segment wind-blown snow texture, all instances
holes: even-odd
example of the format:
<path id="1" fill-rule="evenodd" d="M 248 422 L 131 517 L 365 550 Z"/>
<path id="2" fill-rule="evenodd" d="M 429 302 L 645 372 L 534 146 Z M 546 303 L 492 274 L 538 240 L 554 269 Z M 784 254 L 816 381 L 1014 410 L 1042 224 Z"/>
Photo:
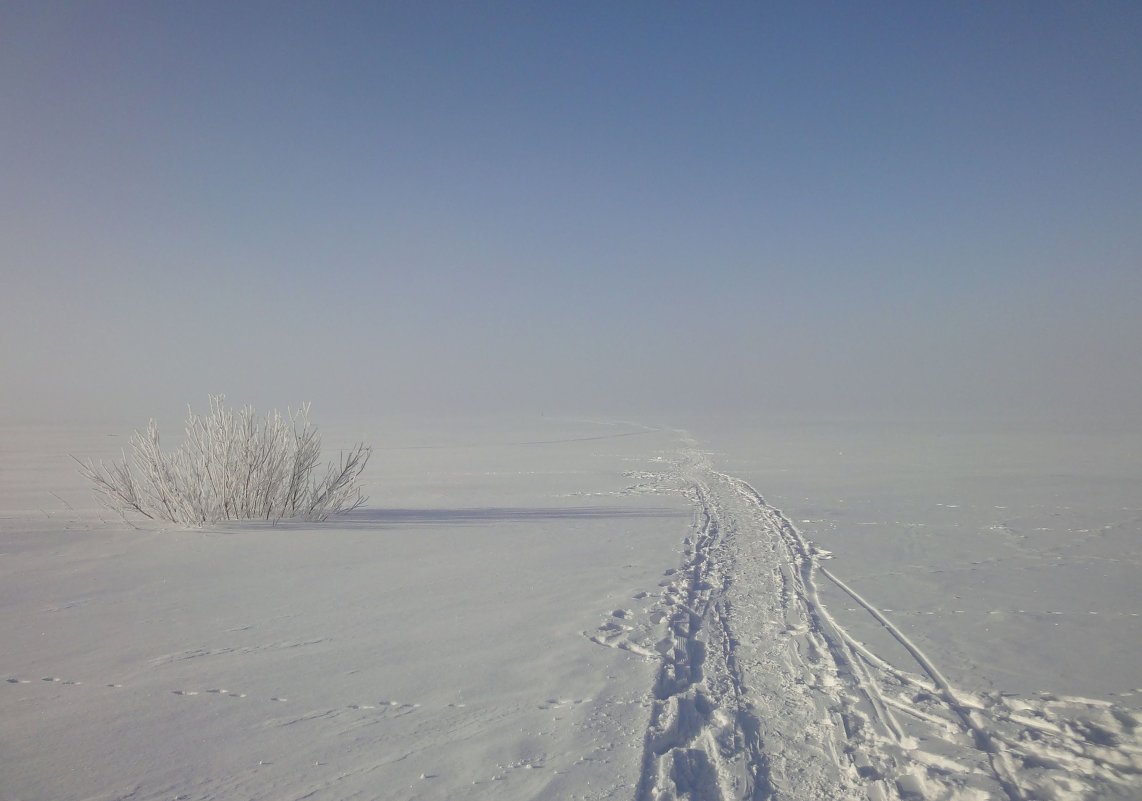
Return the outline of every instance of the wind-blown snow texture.
<path id="1" fill-rule="evenodd" d="M 802 474 L 798 452 L 755 454 L 757 437 L 737 436 L 722 454 L 680 432 L 626 424 L 536 423 L 419 431 L 379 424 L 347 433 L 380 444 L 367 479 L 373 506 L 327 526 L 231 524 L 201 531 L 130 527 L 100 516 L 65 456 L 113 455 L 117 440 L 89 430 L 5 430 L 0 466 L 0 799 L 611 798 L 622 799 L 1132 799 L 1142 794 L 1142 717 L 1138 710 L 1138 509 L 1117 507 L 1082 512 L 1086 534 L 1025 537 L 1016 560 L 1010 540 L 1051 520 L 1014 509 L 991 510 L 1009 525 L 998 535 L 960 506 L 927 495 L 933 529 L 953 518 L 965 523 L 925 542 L 920 566 L 914 535 L 840 508 L 821 514 L 863 481 L 823 457 Z M 1084 611 L 1086 653 L 1076 657 L 1066 639 L 1079 631 L 1023 606 L 1029 593 L 1052 592 L 1070 619 L 1078 585 L 1103 607 Z M 1011 565 L 1006 581 L 969 585 L 979 598 L 947 600 L 964 611 L 930 608 L 947 571 L 958 571 L 971 549 L 964 575 Z M 1016 686 L 1025 644 L 1033 653 L 1056 653 L 1054 665 L 1026 665 L 1041 689 Z M 774 505 L 757 475 L 798 499 L 796 515 Z M 904 496 L 866 496 L 879 515 L 910 507 Z M 1094 531 L 1122 545 L 1116 553 L 1093 552 Z M 1005 492 L 1025 503 L 1031 495 L 1013 472 Z M 1005 495 L 1004 482 L 990 482 L 988 497 Z M 768 463 L 793 465 L 792 473 L 769 473 Z M 1046 584 L 1031 567 L 1054 566 Z M 948 624 L 981 616 L 989 626 Z M 978 609 L 1007 598 L 1012 609 Z M 1072 522 L 1041 492 L 1036 498 Z M 1133 474 L 1102 475 L 1111 485 Z"/>

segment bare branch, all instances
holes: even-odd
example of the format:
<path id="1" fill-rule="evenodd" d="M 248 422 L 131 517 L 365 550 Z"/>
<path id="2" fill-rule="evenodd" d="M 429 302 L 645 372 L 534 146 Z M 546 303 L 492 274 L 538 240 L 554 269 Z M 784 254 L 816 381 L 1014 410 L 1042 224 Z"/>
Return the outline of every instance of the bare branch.
<path id="1" fill-rule="evenodd" d="M 124 516 L 131 513 L 185 525 L 198 525 L 230 519 L 280 519 L 294 517 L 317 520 L 356 509 L 366 501 L 358 483 L 372 450 L 362 442 L 328 465 L 321 481 L 312 478 L 320 459 L 320 436 L 308 420 L 309 403 L 283 415 L 276 411 L 260 418 L 250 405 L 236 412 L 225 407 L 222 394 L 209 397 L 209 414 L 201 419 L 188 407 L 184 441 L 175 451 L 163 452 L 155 420 L 131 437 L 131 458 L 107 464 L 75 459 L 102 504 Z"/>

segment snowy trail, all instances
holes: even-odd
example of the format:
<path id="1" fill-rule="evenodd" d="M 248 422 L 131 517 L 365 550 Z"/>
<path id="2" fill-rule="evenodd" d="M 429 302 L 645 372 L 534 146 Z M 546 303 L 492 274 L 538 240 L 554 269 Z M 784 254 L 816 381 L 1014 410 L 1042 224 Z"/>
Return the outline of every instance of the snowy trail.
<path id="1" fill-rule="evenodd" d="M 702 454 L 693 449 L 683 452 L 658 482 L 686 493 L 693 503 L 695 521 L 680 569 L 668 571 L 658 598 L 638 616 L 620 609 L 590 637 L 594 642 L 660 660 L 635 801 L 761 799 L 872 799 L 876 801 L 1135 799 L 1142 796 L 1142 714 L 1101 701 L 1044 694 L 1024 698 L 1002 693 L 970 693 L 952 685 L 936 662 L 882 611 L 821 563 L 832 556 L 817 547 L 747 482 L 715 470 Z M 830 612 L 818 591 L 822 578 L 860 606 L 903 650 L 890 659 L 854 637 Z"/>

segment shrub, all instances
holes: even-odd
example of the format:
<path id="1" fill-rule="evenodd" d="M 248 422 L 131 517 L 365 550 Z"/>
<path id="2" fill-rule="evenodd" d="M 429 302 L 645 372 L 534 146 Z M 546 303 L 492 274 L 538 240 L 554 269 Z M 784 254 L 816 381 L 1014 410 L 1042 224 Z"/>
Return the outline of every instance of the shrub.
<path id="1" fill-rule="evenodd" d="M 319 481 L 313 475 L 320 459 L 320 437 L 309 421 L 309 403 L 283 415 L 276 410 L 261 418 L 250 405 L 236 411 L 225 407 L 223 395 L 211 396 L 209 415 L 200 418 L 188 407 L 185 441 L 172 452 L 162 452 L 156 423 L 152 419 L 144 432 L 135 431 L 130 441 L 131 456 L 115 462 L 80 462 L 81 473 L 91 481 L 101 502 L 121 514 L 137 513 L 146 517 L 186 525 L 198 525 L 225 520 L 302 518 L 315 521 L 359 508 L 365 501 L 358 481 L 372 450 L 362 443 L 341 454 L 339 461 L 329 463 Z"/>

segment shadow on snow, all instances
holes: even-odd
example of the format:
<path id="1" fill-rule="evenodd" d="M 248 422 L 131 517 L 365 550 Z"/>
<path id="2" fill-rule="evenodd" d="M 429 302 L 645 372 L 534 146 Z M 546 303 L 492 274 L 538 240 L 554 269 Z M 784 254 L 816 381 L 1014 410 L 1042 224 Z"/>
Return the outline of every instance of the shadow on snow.
<path id="1" fill-rule="evenodd" d="M 333 525 L 418 524 L 485 524 L 555 520 L 643 518 L 668 518 L 688 516 L 690 511 L 658 507 L 584 506 L 580 507 L 488 507 L 421 509 L 360 509 L 329 519 Z"/>

